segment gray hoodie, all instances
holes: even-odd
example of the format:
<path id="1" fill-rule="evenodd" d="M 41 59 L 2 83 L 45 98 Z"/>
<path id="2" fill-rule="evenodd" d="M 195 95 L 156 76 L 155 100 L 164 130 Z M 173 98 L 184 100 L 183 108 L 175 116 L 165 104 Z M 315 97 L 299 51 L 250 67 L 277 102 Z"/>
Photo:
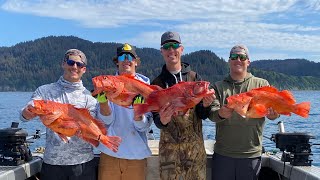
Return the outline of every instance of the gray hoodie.
<path id="1" fill-rule="evenodd" d="M 82 81 L 74 83 L 68 82 L 61 76 L 57 82 L 49 84 L 43 85 L 36 89 L 27 105 L 33 103 L 32 100 L 40 99 L 45 100 L 49 100 L 61 103 L 68 103 L 80 108 L 86 108 L 90 111 L 91 115 L 99 119 L 104 120 L 105 116 L 101 115 L 99 109 L 100 109 L 99 104 L 94 97 L 92 97 L 90 92 L 83 86 Z M 58 135 L 54 132 L 48 128 L 46 128 L 46 143 L 44 157 L 43 159 L 45 163 L 53 165 L 74 165 L 84 163 L 92 160 L 94 156 L 93 152 L 93 148 L 90 144 L 79 138 L 74 136 L 69 139 L 69 143 L 64 143 Z M 20 119 L 23 121 L 27 121 L 22 115 L 22 110 L 20 113 Z"/>

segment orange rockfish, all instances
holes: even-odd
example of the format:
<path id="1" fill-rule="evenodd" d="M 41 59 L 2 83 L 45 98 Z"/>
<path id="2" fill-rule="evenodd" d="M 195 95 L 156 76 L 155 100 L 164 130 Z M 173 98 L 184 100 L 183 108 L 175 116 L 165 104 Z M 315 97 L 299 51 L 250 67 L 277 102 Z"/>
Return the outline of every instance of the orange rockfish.
<path id="1" fill-rule="evenodd" d="M 104 125 L 100 120 L 96 119 L 91 116 L 89 111 L 85 108 L 77 108 L 70 104 L 64 104 L 47 100 L 33 100 L 34 106 L 32 107 L 27 107 L 30 111 L 40 116 L 40 118 L 44 125 L 52 130 L 58 134 L 64 142 L 68 142 L 67 137 L 76 136 L 90 143 L 94 146 L 97 147 L 100 142 L 115 152 L 117 152 L 119 145 L 121 141 L 121 138 L 116 136 L 107 136 L 106 133 L 107 131 Z"/>
<path id="2" fill-rule="evenodd" d="M 116 76 L 108 75 L 103 75 L 97 76 L 93 78 L 92 79 L 94 87 L 94 92 L 91 94 L 95 95 L 104 91 L 113 91 L 118 92 L 124 88 L 127 92 L 130 92 L 142 95 L 145 98 L 147 98 L 149 94 L 155 90 L 163 89 L 161 87 L 154 85 L 149 85 L 139 80 L 135 79 L 135 76 L 128 74 L 123 74 L 121 75 Z M 114 90 L 117 89 L 121 89 L 117 91 Z"/>
<path id="3" fill-rule="evenodd" d="M 204 81 L 196 81 L 194 82 L 180 82 L 166 89 L 158 90 L 152 92 L 147 98 L 144 104 L 135 104 L 134 106 L 135 116 L 139 116 L 147 112 L 158 112 L 162 106 L 169 102 L 170 102 L 174 105 L 176 112 L 180 111 L 185 113 L 189 109 L 193 107 L 201 101 L 203 97 L 208 96 L 214 94 L 214 90 L 210 90 L 208 89 L 210 82 Z"/>
<path id="4" fill-rule="evenodd" d="M 119 105 L 126 107 L 130 106 L 134 97 L 139 94 L 146 98 L 148 97 L 150 93 L 156 90 L 162 89 L 161 87 L 153 85 L 149 85 L 139 80 L 135 79 L 135 76 L 127 74 L 123 74 L 123 75 L 114 76 L 110 75 L 102 75 L 92 78 L 93 86 L 94 86 L 94 90 L 92 93 L 93 97 L 94 96 L 102 92 L 105 92 L 108 99 L 113 102 Z"/>
<path id="5" fill-rule="evenodd" d="M 252 97 L 247 95 L 246 93 L 239 93 L 241 94 L 236 94 L 227 98 L 227 107 L 232 109 L 242 116 L 245 117 L 248 110 L 249 105 L 251 101 Z"/>
<path id="6" fill-rule="evenodd" d="M 251 90 L 247 92 L 228 97 L 227 100 L 228 102 L 227 107 L 234 108 L 236 112 L 243 116 L 251 118 L 258 118 L 266 116 L 268 111 L 268 108 L 272 108 L 274 110 L 279 114 L 290 116 L 292 112 L 305 118 L 308 117 L 310 109 L 310 102 L 304 102 L 297 104 L 291 92 L 287 90 L 279 91 L 274 87 L 270 86 L 264 86 L 266 87 L 256 88 Z M 242 110 L 238 110 L 242 108 Z"/>

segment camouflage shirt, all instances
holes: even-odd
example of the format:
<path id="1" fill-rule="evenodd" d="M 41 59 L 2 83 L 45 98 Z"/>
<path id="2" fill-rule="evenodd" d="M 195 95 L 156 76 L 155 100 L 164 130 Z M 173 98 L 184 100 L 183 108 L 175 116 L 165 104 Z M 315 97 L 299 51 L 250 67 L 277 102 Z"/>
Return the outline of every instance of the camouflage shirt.
<path id="1" fill-rule="evenodd" d="M 90 92 L 83 86 L 82 81 L 74 83 L 68 82 L 61 77 L 57 82 L 40 86 L 33 94 L 28 104 L 32 104 L 32 100 L 36 99 L 49 100 L 62 103 L 68 103 L 80 108 L 87 108 L 93 116 L 103 120 L 104 116 L 100 114 L 99 109 L 99 103 L 92 97 Z M 44 162 L 48 164 L 55 165 L 71 165 L 80 164 L 92 160 L 94 156 L 92 146 L 88 143 L 79 138 L 74 136 L 69 139 L 69 143 L 64 143 L 58 135 L 54 132 L 48 128 L 46 130 L 46 147 L 44 155 Z M 21 120 L 26 121 L 23 117 L 21 113 Z"/>
<path id="2" fill-rule="evenodd" d="M 203 140 L 202 127 L 202 119 L 207 118 L 203 116 L 206 110 L 200 101 L 195 107 L 190 109 L 183 115 L 172 117 L 171 121 L 166 125 L 162 125 L 159 113 L 153 113 L 154 121 L 157 127 L 161 129 L 159 147 L 160 173 L 160 179 L 170 180 L 173 179 L 191 179 L 204 180 L 206 177 L 206 154 Z M 181 81 L 200 81 L 201 77 L 196 73 L 191 76 L 192 70 L 188 63 L 182 63 L 182 70 L 177 74 L 172 74 L 166 69 L 166 65 L 163 66 L 161 74 L 153 80 L 152 84 L 160 86 L 163 88 L 168 88 Z"/>

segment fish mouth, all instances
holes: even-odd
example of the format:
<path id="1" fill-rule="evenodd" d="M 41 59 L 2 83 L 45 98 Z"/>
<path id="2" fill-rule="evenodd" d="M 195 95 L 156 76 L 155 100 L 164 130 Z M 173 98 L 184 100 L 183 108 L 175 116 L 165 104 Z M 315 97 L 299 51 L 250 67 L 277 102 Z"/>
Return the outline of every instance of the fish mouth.
<path id="1" fill-rule="evenodd" d="M 208 89 L 210 84 L 210 82 L 205 82 L 204 85 L 205 88 Z"/>

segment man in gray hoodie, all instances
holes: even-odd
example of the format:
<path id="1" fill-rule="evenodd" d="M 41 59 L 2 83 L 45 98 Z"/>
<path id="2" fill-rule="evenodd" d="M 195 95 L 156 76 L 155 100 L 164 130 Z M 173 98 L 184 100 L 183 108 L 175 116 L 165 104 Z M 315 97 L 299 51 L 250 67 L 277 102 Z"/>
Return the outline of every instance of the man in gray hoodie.
<path id="1" fill-rule="evenodd" d="M 84 87 L 81 78 L 86 71 L 87 59 L 84 53 L 77 49 L 69 49 L 65 54 L 61 64 L 63 70 L 63 74 L 58 81 L 50 84 L 43 85 L 36 89 L 27 105 L 22 110 L 20 119 L 23 121 L 28 121 L 38 116 L 29 110 L 29 106 L 33 106 L 33 100 L 48 100 L 63 103 L 71 104 L 79 108 L 87 108 L 92 116 L 102 120 L 108 115 L 107 107 L 107 103 L 98 103 L 88 90 Z M 94 157 L 93 148 L 90 144 L 75 136 L 69 138 L 69 142 L 65 143 L 57 134 L 47 127 L 46 132 L 46 143 L 41 173 L 41 179 L 48 180 L 97 180 L 96 165 L 93 160 Z"/>

